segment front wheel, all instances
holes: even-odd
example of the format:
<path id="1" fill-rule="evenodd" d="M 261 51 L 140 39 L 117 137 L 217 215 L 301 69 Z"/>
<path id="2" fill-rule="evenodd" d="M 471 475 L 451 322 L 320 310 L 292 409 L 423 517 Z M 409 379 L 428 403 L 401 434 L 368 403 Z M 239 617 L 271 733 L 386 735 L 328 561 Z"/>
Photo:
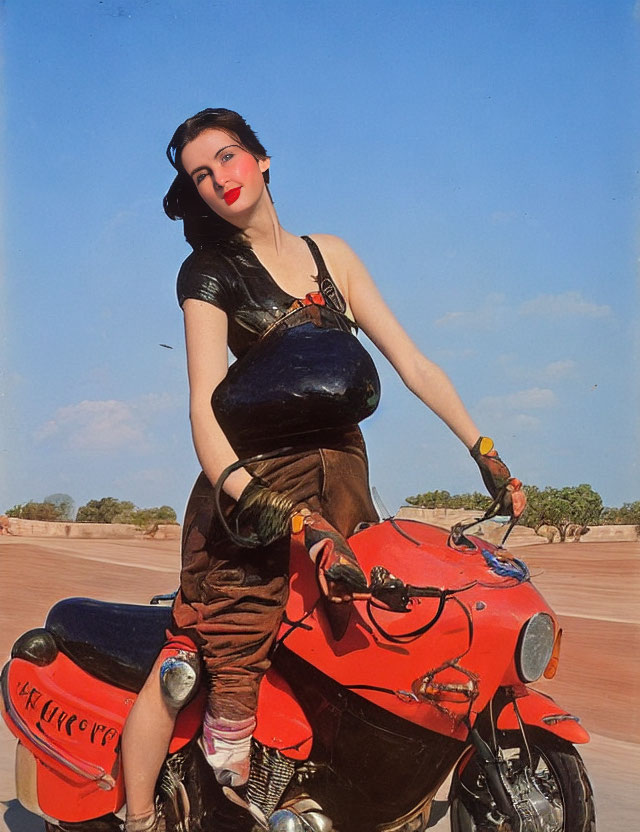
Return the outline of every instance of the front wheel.
<path id="1" fill-rule="evenodd" d="M 527 743 L 519 731 L 497 732 L 499 755 L 503 762 L 503 780 L 518 813 L 519 823 L 515 827 L 501 819 L 490 796 L 483 771 L 474 754 L 462 769 L 454 774 L 450 792 L 451 829 L 454 832 L 596 832 L 595 813 L 592 789 L 582 760 L 574 746 L 550 733 L 537 729 L 527 729 Z"/>

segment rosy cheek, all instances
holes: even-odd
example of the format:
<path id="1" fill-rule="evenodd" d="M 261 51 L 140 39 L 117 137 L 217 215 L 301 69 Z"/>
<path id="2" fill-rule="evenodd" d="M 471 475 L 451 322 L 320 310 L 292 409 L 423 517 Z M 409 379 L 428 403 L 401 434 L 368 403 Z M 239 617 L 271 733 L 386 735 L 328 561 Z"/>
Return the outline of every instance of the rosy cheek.
<path id="1" fill-rule="evenodd" d="M 244 178 L 249 177 L 257 171 L 259 172 L 256 161 L 250 154 L 244 154 L 238 158 L 236 168 L 238 175 Z"/>

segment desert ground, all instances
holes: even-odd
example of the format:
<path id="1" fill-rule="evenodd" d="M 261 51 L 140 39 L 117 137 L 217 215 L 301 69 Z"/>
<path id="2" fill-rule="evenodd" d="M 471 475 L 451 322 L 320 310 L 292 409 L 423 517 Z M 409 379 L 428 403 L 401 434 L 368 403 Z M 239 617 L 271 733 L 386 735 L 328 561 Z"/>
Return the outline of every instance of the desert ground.
<path id="1" fill-rule="evenodd" d="M 640 687 L 640 546 L 636 543 L 561 543 L 517 548 L 514 553 L 527 562 L 535 583 L 559 616 L 565 634 L 557 678 L 540 686 L 564 707 L 579 716 L 591 735 L 591 743 L 580 747 L 594 786 L 599 832 L 615 832 L 637 829 L 640 804 L 640 709 L 637 698 Z M 0 660 L 4 663 L 16 638 L 27 629 L 41 626 L 51 605 L 60 598 L 74 596 L 145 603 L 153 594 L 170 591 L 176 587 L 179 566 L 178 541 L 128 540 L 74 540 L 3 536 L 0 540 L 0 571 L 1 603 Z M 3 809 L 0 832 L 42 832 L 43 820 L 23 809 L 15 798 L 13 774 L 14 739 L 4 724 L 0 722 L 0 800 Z M 437 832 L 450 829 L 442 789 L 433 807 L 431 827 Z"/>

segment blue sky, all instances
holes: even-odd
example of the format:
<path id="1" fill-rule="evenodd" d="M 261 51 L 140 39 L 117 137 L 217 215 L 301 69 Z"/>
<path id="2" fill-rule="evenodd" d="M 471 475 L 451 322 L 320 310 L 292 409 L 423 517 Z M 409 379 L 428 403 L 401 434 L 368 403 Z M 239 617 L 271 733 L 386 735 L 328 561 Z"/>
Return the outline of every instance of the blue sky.
<path id="1" fill-rule="evenodd" d="M 448 372 L 483 433 L 491 435 L 514 473 L 537 486 L 591 483 L 609 506 L 640 498 L 638 466 L 637 204 L 638 134 L 638 7 L 622 0 L 399 0 L 144 1 L 6 0 L 2 7 L 4 67 L 3 282 L 0 292 L 3 430 L 0 442 L 0 509 L 55 492 L 68 492 L 78 504 L 109 495 L 143 506 L 168 503 L 181 513 L 198 469 L 189 433 L 182 317 L 175 299 L 176 270 L 189 251 L 178 224 L 165 219 L 160 201 L 172 178 L 163 150 L 178 122 L 205 106 L 226 106 L 244 114 L 272 156 L 272 190 L 283 226 L 297 233 L 332 232 L 345 238 L 363 258 L 391 306 L 421 348 Z M 383 404 L 365 425 L 373 482 L 392 510 L 408 495 L 438 487 L 457 492 L 482 488 L 477 470 L 459 441 L 403 387 L 385 360 L 375 353 L 383 383 Z"/>

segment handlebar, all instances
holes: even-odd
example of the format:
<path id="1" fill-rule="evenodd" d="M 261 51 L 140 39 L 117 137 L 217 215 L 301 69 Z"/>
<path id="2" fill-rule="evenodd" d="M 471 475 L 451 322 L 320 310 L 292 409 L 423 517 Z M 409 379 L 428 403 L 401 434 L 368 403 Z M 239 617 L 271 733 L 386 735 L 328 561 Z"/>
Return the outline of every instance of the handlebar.
<path id="1" fill-rule="evenodd" d="M 382 603 L 387 609 L 398 612 L 406 612 L 409 608 L 411 599 L 421 597 L 440 598 L 441 605 L 448 594 L 452 594 L 460 590 L 443 590 L 436 587 L 418 587 L 407 584 L 389 572 L 385 567 L 375 566 L 371 571 L 369 589 L 370 599 Z M 261 545 L 256 536 L 246 537 L 239 534 L 230 527 L 221 508 L 220 497 L 224 483 L 233 472 L 244 467 L 291 453 L 294 449 L 290 447 L 284 447 L 243 459 L 239 459 L 225 468 L 216 481 L 213 495 L 215 512 L 223 530 L 232 542 L 241 547 L 255 548 Z M 506 485 L 497 495 L 481 517 L 465 524 L 459 523 L 452 527 L 449 540 L 457 547 L 476 549 L 476 545 L 466 537 L 465 533 L 471 528 L 497 516 L 503 502 L 506 490 Z M 503 546 L 519 518 L 512 511 L 507 529 L 499 545 Z"/>
<path id="2" fill-rule="evenodd" d="M 507 488 L 505 485 L 496 496 L 481 517 L 466 523 L 458 523 L 453 526 L 451 530 L 450 539 L 454 546 L 459 547 L 475 549 L 475 544 L 467 538 L 465 533 L 474 526 L 479 525 L 498 516 L 503 504 Z M 498 546 L 503 547 L 508 537 L 520 518 L 521 514 L 516 515 L 512 506 L 509 517 L 507 528 Z"/>

